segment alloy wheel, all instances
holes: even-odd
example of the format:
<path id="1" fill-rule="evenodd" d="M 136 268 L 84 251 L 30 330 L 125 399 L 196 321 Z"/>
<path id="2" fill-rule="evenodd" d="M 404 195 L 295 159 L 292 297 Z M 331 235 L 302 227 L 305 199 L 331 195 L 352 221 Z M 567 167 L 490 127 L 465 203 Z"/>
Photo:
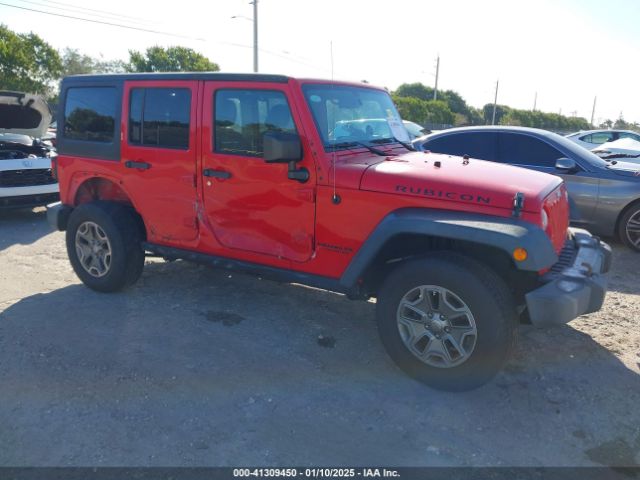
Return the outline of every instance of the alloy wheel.
<path id="1" fill-rule="evenodd" d="M 625 227 L 625 231 L 629 242 L 637 248 L 640 248 L 640 210 L 637 210 L 629 219 Z"/>
<path id="2" fill-rule="evenodd" d="M 82 267 L 91 275 L 95 277 L 102 277 L 108 273 L 111 266 L 112 254 L 111 245 L 107 236 L 103 229 L 95 223 L 90 221 L 87 221 L 79 225 L 76 232 L 75 241 L 76 253 Z"/>
<path id="3" fill-rule="evenodd" d="M 460 297 L 450 290 L 440 286 L 430 285 L 424 285 L 412 289 L 402 297 L 397 312 L 397 324 L 402 340 L 407 348 L 414 356 L 427 365 L 440 368 L 450 368 L 460 365 L 470 358 L 476 345 L 477 337 L 477 330 L 474 317 L 469 307 Z"/>

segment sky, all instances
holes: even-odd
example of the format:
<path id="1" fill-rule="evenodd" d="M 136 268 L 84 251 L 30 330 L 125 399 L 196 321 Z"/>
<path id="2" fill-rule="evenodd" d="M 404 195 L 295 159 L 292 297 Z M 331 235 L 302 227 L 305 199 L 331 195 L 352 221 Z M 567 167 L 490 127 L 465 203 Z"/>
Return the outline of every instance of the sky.
<path id="1" fill-rule="evenodd" d="M 403 83 L 421 82 L 432 87 L 435 81 L 436 57 L 440 57 L 439 88 L 457 90 L 469 104 L 478 107 L 492 102 L 499 79 L 498 103 L 532 110 L 537 93 L 536 110 L 591 118 L 594 97 L 597 97 L 594 121 L 598 123 L 623 116 L 626 121 L 640 121 L 640 97 L 637 90 L 640 71 L 640 0 L 436 0 L 258 0 L 259 50 L 259 72 L 297 76 L 370 82 L 393 90 Z M 251 72 L 253 67 L 253 7 L 248 0 L 182 0 L 176 2 L 117 0 L 0 0 L 0 21 L 16 32 L 34 31 L 55 48 L 71 47 L 91 56 L 127 60 L 129 49 L 143 50 L 151 46 L 185 45 L 207 56 L 227 72 Z M 145 32 L 48 15 L 24 9 L 37 10 L 162 32 L 172 35 Z"/>

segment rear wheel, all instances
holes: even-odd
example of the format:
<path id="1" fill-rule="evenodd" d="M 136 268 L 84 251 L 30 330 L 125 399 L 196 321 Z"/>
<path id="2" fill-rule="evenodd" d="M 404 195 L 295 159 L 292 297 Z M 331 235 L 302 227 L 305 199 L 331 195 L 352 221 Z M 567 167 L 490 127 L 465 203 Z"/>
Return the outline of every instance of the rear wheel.
<path id="1" fill-rule="evenodd" d="M 620 219 L 618 233 L 620 238 L 626 246 L 637 252 L 640 252 L 640 202 L 636 202 L 636 203 L 627 208 Z"/>
<path id="2" fill-rule="evenodd" d="M 142 247 L 142 237 L 139 224 L 132 209 L 122 204 L 101 201 L 79 205 L 71 214 L 67 225 L 66 242 L 68 255 L 75 272 L 85 285 L 92 289 L 103 292 L 111 292 L 120 290 L 134 283 L 142 273 L 145 256 Z"/>
<path id="3" fill-rule="evenodd" d="M 475 260 L 458 254 L 445 252 L 434 256 L 408 262 L 396 268 L 385 281 L 379 293 L 376 315 L 382 342 L 392 359 L 409 375 L 434 388 L 452 391 L 470 390 L 486 383 L 499 371 L 507 358 L 514 343 L 518 321 L 515 306 L 511 293 L 501 278 L 494 272 Z"/>

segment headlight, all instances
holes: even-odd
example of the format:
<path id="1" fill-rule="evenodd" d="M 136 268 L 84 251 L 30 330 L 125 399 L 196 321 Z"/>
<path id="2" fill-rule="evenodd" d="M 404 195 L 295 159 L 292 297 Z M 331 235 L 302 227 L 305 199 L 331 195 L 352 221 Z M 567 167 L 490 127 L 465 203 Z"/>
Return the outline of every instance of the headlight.
<path id="1" fill-rule="evenodd" d="M 548 226 L 548 216 L 545 210 L 543 209 L 541 212 L 541 221 L 543 230 L 546 230 Z"/>

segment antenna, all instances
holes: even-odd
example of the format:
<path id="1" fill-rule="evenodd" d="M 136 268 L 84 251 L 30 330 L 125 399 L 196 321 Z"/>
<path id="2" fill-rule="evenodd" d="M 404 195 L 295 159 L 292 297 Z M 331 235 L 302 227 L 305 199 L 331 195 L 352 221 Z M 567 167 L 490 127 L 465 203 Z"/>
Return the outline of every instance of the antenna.
<path id="1" fill-rule="evenodd" d="M 332 171 L 333 179 L 332 183 L 333 189 L 332 202 L 337 205 L 342 201 L 339 195 L 337 195 L 336 188 L 336 153 L 335 146 L 332 150 Z M 330 41 L 330 51 L 331 73 L 331 91 L 334 87 L 334 70 L 333 47 L 333 43 L 334 42 Z"/>
<path id="2" fill-rule="evenodd" d="M 491 125 L 495 125 L 496 110 L 497 104 L 498 89 L 499 85 L 499 80 L 497 80 L 496 83 L 495 95 L 494 100 L 493 108 L 492 121 Z"/>

